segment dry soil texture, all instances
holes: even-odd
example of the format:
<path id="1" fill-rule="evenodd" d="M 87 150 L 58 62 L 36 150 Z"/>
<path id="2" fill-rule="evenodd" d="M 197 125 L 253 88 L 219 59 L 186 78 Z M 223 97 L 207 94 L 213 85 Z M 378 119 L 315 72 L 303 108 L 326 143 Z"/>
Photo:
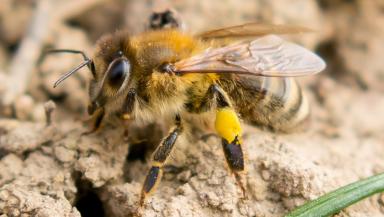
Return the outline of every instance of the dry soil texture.
<path id="1" fill-rule="evenodd" d="M 163 179 L 157 190 L 148 200 L 142 212 L 143 216 L 282 216 L 300 204 L 346 184 L 384 171 L 384 60 L 384 3 L 379 0 L 300 0 L 296 1 L 282 0 L 271 1 L 253 0 L 176 1 L 172 0 L 168 2 L 178 11 L 187 28 L 193 32 L 215 27 L 254 21 L 305 25 L 318 31 L 310 34 L 287 37 L 316 51 L 326 60 L 328 67 L 321 75 L 298 79 L 309 98 L 312 109 L 311 124 L 306 131 L 292 134 L 279 134 L 245 125 L 244 148 L 247 154 L 247 199 L 243 199 L 240 191 L 226 166 L 219 137 L 194 133 L 178 142 L 166 169 Z M 152 1 L 133 0 L 128 2 L 120 1 L 78 1 L 56 2 L 54 6 L 47 4 L 49 15 L 59 17 L 52 20 L 53 25 L 44 33 L 36 46 L 37 50 L 22 49 L 22 45 L 34 31 L 28 24 L 36 18 L 40 1 L 21 1 L 3 0 L 0 7 L 0 97 L 4 97 L 14 84 L 22 81 L 26 77 L 14 79 L 10 73 L 20 70 L 28 75 L 22 94 L 15 97 L 10 105 L 0 107 L 0 216 L 110 216 L 114 217 L 131 216 L 136 210 L 142 183 L 149 168 L 149 158 L 154 146 L 167 130 L 161 122 L 144 126 L 131 126 L 127 136 L 121 124 L 112 120 L 98 134 L 82 135 L 88 129 L 85 125 L 88 97 L 86 89 L 88 74 L 85 70 L 70 79 L 59 88 L 53 89 L 52 84 L 62 73 L 79 63 L 81 57 L 70 55 L 53 55 L 40 62 L 39 56 L 45 47 L 73 48 L 92 52 L 92 45 L 101 34 L 125 28 L 134 33 L 143 30 L 153 7 L 160 5 Z M 375 195 L 341 212 L 337 216 L 384 216 L 384 195 Z M 57 108 L 52 112 L 52 123 L 47 126 L 44 108 L 51 107 L 44 103 L 50 99 L 54 100 Z M 16 61 L 23 51 L 29 59 L 20 62 Z"/>

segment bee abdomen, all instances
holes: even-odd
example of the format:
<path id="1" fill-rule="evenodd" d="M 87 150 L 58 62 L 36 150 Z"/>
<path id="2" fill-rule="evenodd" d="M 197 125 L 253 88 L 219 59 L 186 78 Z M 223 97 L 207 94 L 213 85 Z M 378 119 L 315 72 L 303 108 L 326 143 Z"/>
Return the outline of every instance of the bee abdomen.
<path id="1" fill-rule="evenodd" d="M 271 128 L 274 130 L 288 132 L 296 129 L 304 123 L 309 115 L 309 107 L 308 102 L 300 87 L 293 78 L 261 77 L 240 76 L 234 80 L 236 80 L 236 84 L 230 93 L 231 96 L 239 112 L 244 120 L 254 124 Z"/>
<path id="2" fill-rule="evenodd" d="M 269 80 L 271 87 L 266 89 L 268 90 L 265 98 L 260 101 L 260 105 L 259 109 L 255 109 L 253 113 L 253 117 L 265 114 L 267 123 L 266 121 L 267 126 L 275 130 L 282 131 L 290 131 L 294 130 L 303 124 L 307 119 L 309 115 L 309 105 L 307 99 L 303 93 L 300 87 L 297 83 L 293 78 L 264 78 L 265 80 Z"/>

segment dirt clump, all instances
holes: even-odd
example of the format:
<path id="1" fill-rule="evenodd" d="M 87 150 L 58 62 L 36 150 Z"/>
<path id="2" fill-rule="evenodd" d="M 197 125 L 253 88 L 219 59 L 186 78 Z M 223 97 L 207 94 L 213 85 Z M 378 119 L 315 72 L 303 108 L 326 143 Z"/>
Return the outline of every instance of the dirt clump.
<path id="1" fill-rule="evenodd" d="M 91 56 L 95 42 L 102 34 L 125 28 L 134 34 L 149 29 L 148 19 L 153 11 L 170 6 L 178 13 L 188 31 L 193 32 L 253 21 L 299 25 L 318 30 L 313 33 L 284 37 L 317 51 L 329 65 L 322 74 L 298 79 L 311 104 L 311 123 L 306 131 L 289 134 L 275 133 L 244 124 L 244 146 L 247 170 L 245 177 L 247 194 L 245 199 L 225 163 L 220 138 L 206 133 L 192 132 L 179 140 L 166 167 L 162 181 L 154 194 L 149 197 L 142 211 L 142 216 L 282 216 L 302 204 L 349 183 L 384 171 L 384 115 L 384 97 L 383 93 L 384 67 L 381 54 L 384 48 L 383 4 L 378 0 L 367 1 L 319 0 L 296 1 L 280 0 L 276 1 L 248 0 L 240 2 L 235 0 L 193 1 L 148 1 L 134 0 L 127 2 L 116 0 L 64 1 L 52 8 L 51 0 L 36 1 L 21 1 L 18 5 L 12 1 L 4 1 L 0 7 L 0 100 L 11 91 L 8 82 L 20 80 L 22 92 L 15 95 L 11 104 L 0 104 L 0 216 L 131 216 L 136 213 L 142 185 L 150 165 L 150 155 L 164 134 L 168 132 L 167 123 L 162 122 L 128 126 L 120 120 L 109 119 L 100 131 L 87 135 L 89 118 L 86 113 L 88 101 L 88 80 L 91 75 L 84 69 L 65 82 L 58 88 L 51 87 L 58 77 L 83 61 L 82 55 L 59 54 L 44 55 L 50 48 L 65 48 L 81 50 Z M 23 56 L 23 41 L 38 33 L 28 28 L 39 11 L 54 10 L 51 24 L 47 24 L 45 34 L 37 37 L 41 40 L 35 50 L 25 61 L 28 78 L 15 78 L 10 71 L 24 68 L 17 66 L 16 56 Z M 383 195 L 375 195 L 340 212 L 337 216 L 384 216 Z"/>

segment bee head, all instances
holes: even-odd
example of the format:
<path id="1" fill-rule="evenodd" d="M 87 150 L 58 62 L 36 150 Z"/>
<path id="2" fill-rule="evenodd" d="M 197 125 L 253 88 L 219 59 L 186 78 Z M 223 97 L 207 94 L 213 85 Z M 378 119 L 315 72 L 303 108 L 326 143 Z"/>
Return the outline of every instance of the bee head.
<path id="1" fill-rule="evenodd" d="M 98 41 L 93 59 L 94 66 L 93 77 L 90 82 L 89 92 L 91 103 L 88 110 L 91 115 L 96 109 L 110 102 L 116 101 L 119 97 L 127 93 L 129 84 L 132 83 L 132 70 L 134 62 L 133 53 L 130 48 L 128 35 L 124 32 L 118 32 L 114 34 L 105 36 Z"/>
<path id="2" fill-rule="evenodd" d="M 102 37 L 97 43 L 95 54 L 91 60 L 84 52 L 75 50 L 51 50 L 48 52 L 63 52 L 78 53 L 83 55 L 84 60 L 81 64 L 62 76 L 55 82 L 54 87 L 58 86 L 63 81 L 83 67 L 87 65 L 92 74 L 92 78 L 90 82 L 89 93 L 91 102 L 88 111 L 92 115 L 97 109 L 102 107 L 109 102 L 117 98 L 121 95 L 126 92 L 131 77 L 132 65 L 132 55 L 128 46 L 129 44 L 129 38 L 126 33 L 120 32 L 115 33 L 115 34 Z"/>

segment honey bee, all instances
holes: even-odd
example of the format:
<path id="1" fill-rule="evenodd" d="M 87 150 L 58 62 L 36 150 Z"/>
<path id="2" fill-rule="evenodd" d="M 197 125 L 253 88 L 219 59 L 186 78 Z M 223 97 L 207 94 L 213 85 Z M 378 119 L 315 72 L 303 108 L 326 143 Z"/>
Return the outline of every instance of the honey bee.
<path id="1" fill-rule="evenodd" d="M 241 177 L 245 168 L 241 127 L 239 117 L 245 122 L 260 126 L 264 126 L 280 131 L 290 131 L 305 122 L 309 113 L 308 103 L 299 86 L 292 77 L 310 75 L 322 71 L 325 67 L 324 61 L 314 53 L 296 44 L 285 41 L 276 35 L 280 34 L 305 32 L 310 30 L 302 27 L 250 23 L 242 25 L 233 26 L 192 35 L 184 33 L 176 29 L 160 29 L 146 32 L 131 37 L 128 32 L 121 31 L 103 37 L 98 41 L 93 57 L 89 58 L 82 51 L 72 50 L 56 50 L 52 52 L 69 52 L 83 54 L 84 62 L 63 76 L 55 83 L 54 87 L 84 66 L 88 66 L 92 74 L 89 91 L 90 101 L 88 112 L 95 117 L 94 130 L 98 129 L 104 118 L 111 114 L 122 114 L 124 118 L 141 121 L 152 121 L 159 118 L 172 119 L 175 124 L 154 151 L 150 168 L 143 185 L 140 202 L 142 207 L 147 195 L 152 192 L 160 181 L 164 166 L 178 138 L 185 130 L 185 120 L 192 114 L 215 113 L 214 124 L 216 132 L 222 139 L 222 146 L 227 163 L 244 194 L 245 190 Z"/>

